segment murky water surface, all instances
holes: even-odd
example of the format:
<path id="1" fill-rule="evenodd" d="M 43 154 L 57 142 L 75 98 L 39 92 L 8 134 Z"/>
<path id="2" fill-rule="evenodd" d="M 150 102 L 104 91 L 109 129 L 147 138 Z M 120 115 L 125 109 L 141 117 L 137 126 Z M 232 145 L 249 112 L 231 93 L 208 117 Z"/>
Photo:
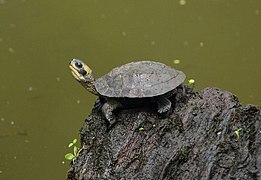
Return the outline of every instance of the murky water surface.
<path id="1" fill-rule="evenodd" d="M 246 104 L 250 103 L 260 105 L 261 50 L 261 1 L 219 0 L 200 1 L 182 0 L 168 0 L 164 1 L 152 0 L 134 1 L 106 0 L 47 0 L 43 1 L 27 0 L 0 0 L 0 92 L 0 179 L 64 179 L 70 163 L 64 159 L 64 154 L 69 151 L 66 146 L 73 139 L 78 137 L 78 130 L 91 109 L 95 97 L 87 92 L 72 78 L 68 68 L 69 60 L 74 57 L 82 58 L 94 69 L 94 73 L 99 76 L 104 74 L 114 67 L 135 60 L 154 60 L 162 62 L 181 70 L 187 74 L 188 79 L 194 78 L 199 89 L 209 86 L 215 86 L 232 92 L 238 96 L 242 103 Z M 173 60 L 180 60 L 180 64 L 175 65 Z"/>

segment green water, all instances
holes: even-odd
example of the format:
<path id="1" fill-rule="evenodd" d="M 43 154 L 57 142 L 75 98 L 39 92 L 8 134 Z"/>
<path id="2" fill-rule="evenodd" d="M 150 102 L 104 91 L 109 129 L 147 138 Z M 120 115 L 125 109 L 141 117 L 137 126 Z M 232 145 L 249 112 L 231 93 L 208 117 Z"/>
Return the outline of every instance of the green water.
<path id="1" fill-rule="evenodd" d="M 197 87 L 201 89 L 210 86 L 215 86 L 231 92 L 237 95 L 242 103 L 260 105 L 261 97 L 261 86 L 260 82 L 261 72 L 261 1 L 257 0 L 250 1 L 230 0 L 168 0 L 162 1 L 154 0 L 132 1 L 113 0 L 109 1 L 101 0 L 58 0 L 54 1 L 48 0 L 43 1 L 29 0 L 0 0 L 0 99 L 0 179 L 10 180 L 17 179 L 64 179 L 70 163 L 64 159 L 64 154 L 69 151 L 66 146 L 73 139 L 78 137 L 78 131 L 91 109 L 95 97 L 84 90 L 72 77 L 69 71 L 68 66 L 70 59 L 76 57 L 83 60 L 92 67 L 96 76 L 103 75 L 114 67 L 135 60 L 156 60 L 175 67 L 185 72 L 188 78 L 195 78 Z M 178 59 L 182 62 L 178 65 L 172 64 L 174 59 Z"/>

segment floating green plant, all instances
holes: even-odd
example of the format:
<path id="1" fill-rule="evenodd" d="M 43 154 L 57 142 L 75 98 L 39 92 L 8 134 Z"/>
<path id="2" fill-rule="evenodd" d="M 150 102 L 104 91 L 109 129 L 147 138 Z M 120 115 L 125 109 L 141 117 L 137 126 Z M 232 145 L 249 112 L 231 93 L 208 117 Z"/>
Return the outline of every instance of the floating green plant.
<path id="1" fill-rule="evenodd" d="M 189 85 L 191 85 L 195 84 L 195 80 L 193 79 L 189 79 L 188 82 Z"/>

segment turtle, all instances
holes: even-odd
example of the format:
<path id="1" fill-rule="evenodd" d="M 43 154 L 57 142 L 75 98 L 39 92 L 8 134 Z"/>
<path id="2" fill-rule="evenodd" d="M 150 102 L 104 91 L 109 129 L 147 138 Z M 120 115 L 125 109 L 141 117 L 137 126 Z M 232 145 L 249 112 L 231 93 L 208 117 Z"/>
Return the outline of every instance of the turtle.
<path id="1" fill-rule="evenodd" d="M 153 61 L 141 61 L 131 62 L 113 69 L 105 75 L 97 79 L 95 79 L 92 69 L 79 59 L 72 59 L 69 65 L 71 72 L 74 77 L 86 90 L 99 97 L 99 103 L 101 107 L 101 111 L 109 122 L 113 122 L 115 118 L 113 111 L 119 108 L 123 108 L 129 106 L 136 107 L 142 104 L 156 102 L 157 106 L 157 112 L 160 114 L 165 114 L 171 110 L 171 102 L 169 98 L 174 95 L 177 87 L 184 82 L 186 75 L 181 71 L 177 70 L 162 63 Z"/>

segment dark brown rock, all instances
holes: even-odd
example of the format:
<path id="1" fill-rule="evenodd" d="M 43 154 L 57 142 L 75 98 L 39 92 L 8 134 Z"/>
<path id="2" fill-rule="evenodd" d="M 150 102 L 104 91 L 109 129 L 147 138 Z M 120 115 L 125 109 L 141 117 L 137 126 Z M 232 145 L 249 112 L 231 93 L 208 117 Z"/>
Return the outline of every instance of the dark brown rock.
<path id="1" fill-rule="evenodd" d="M 135 109 L 127 109 L 119 110 L 117 117 L 117 121 L 113 126 L 109 128 L 105 118 L 99 110 L 93 109 L 92 113 L 88 116 L 80 132 L 82 145 L 86 148 L 79 155 L 72 165 L 68 173 L 68 179 L 155 179 L 157 180 L 164 179 L 239 179 L 256 180 L 261 178 L 261 108 L 256 106 L 251 105 L 241 106 L 236 96 L 228 92 L 215 88 L 207 88 L 197 93 L 190 87 L 182 85 L 178 89 L 177 95 L 173 100 L 175 107 L 172 113 L 166 117 L 159 117 L 155 112 L 153 107 L 146 107 Z M 241 128 L 238 136 L 234 132 Z"/>

